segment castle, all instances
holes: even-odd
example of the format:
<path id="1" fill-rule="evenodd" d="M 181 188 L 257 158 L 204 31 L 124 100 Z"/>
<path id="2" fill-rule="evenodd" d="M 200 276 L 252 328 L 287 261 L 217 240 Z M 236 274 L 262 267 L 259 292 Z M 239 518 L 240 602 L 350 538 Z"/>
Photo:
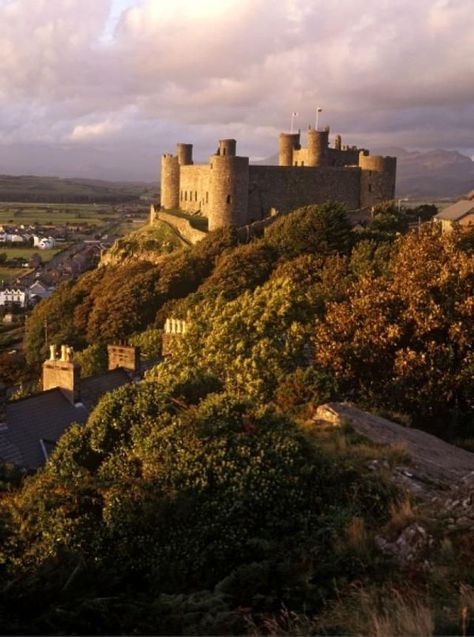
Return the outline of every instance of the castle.
<path id="1" fill-rule="evenodd" d="M 250 165 L 248 157 L 237 156 L 235 139 L 220 140 L 218 148 L 207 164 L 193 164 L 193 145 L 178 143 L 176 155 L 166 154 L 161 157 L 161 206 L 166 210 L 178 210 L 207 217 L 210 230 L 230 225 L 242 226 L 278 213 L 285 213 L 304 205 L 322 203 L 330 199 L 345 204 L 349 210 L 368 208 L 382 201 L 393 199 L 395 193 L 396 157 L 371 156 L 367 150 L 343 146 L 339 134 L 335 139 L 334 147 L 329 147 L 329 129 L 320 131 L 309 127 L 307 134 L 307 148 L 300 146 L 301 133 L 281 133 L 279 139 L 279 165 Z"/>

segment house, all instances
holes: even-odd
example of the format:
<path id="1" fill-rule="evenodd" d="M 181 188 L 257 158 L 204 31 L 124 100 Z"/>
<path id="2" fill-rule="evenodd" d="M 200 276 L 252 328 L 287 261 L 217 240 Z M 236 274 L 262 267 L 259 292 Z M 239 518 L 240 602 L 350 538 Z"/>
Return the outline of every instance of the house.
<path id="1" fill-rule="evenodd" d="M 10 402 L 6 402 L 6 387 L 0 388 L 0 462 L 13 464 L 34 471 L 47 461 L 60 437 L 73 423 L 84 424 L 92 410 L 103 395 L 121 386 L 132 382 L 136 375 L 140 373 L 138 349 L 127 345 L 113 345 L 108 347 L 109 359 L 109 371 L 82 379 L 80 375 L 80 367 L 73 359 L 72 349 L 62 344 L 59 353 L 54 345 L 50 347 L 50 357 L 43 365 L 43 391 L 31 396 Z"/>
<path id="2" fill-rule="evenodd" d="M 433 218 L 441 223 L 442 232 L 451 232 L 456 226 L 465 229 L 470 227 L 474 227 L 474 200 L 461 200 L 447 207 L 437 214 L 437 215 Z"/>
<path id="3" fill-rule="evenodd" d="M 50 236 L 46 238 L 42 238 L 38 241 L 37 246 L 40 250 L 46 250 L 51 249 L 55 247 L 55 239 Z"/>
<path id="4" fill-rule="evenodd" d="M 35 297 L 42 300 L 48 298 L 54 292 L 54 288 L 49 287 L 44 284 L 41 281 L 37 280 L 29 287 L 28 292 L 31 299 Z"/>
<path id="5" fill-rule="evenodd" d="M 27 304 L 29 297 L 28 291 L 20 288 L 6 288 L 0 291 L 0 306 L 9 306 L 16 305 L 20 307 L 24 308 Z"/>

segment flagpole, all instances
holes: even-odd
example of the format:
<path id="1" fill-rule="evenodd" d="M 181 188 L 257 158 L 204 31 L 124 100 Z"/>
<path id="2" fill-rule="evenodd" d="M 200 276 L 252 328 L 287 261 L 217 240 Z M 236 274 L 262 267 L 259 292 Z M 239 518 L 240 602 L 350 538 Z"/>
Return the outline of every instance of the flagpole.
<path id="1" fill-rule="evenodd" d="M 318 106 L 316 109 L 316 117 L 315 130 L 318 131 L 319 129 L 319 113 L 322 112 L 322 108 Z"/>

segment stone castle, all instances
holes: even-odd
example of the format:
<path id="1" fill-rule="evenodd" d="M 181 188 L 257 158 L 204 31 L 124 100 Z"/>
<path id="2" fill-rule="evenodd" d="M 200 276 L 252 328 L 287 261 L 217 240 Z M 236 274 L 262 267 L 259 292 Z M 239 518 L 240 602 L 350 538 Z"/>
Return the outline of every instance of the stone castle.
<path id="1" fill-rule="evenodd" d="M 207 217 L 210 230 L 229 225 L 243 226 L 277 213 L 286 213 L 300 206 L 334 200 L 345 204 L 349 210 L 368 208 L 382 201 L 393 199 L 395 193 L 396 157 L 371 156 L 367 150 L 342 145 L 340 136 L 336 135 L 334 147 L 329 147 L 329 129 L 321 130 L 309 128 L 307 134 L 307 148 L 301 147 L 301 133 L 281 133 L 279 139 L 279 165 L 250 165 L 248 157 L 237 156 L 235 139 L 220 140 L 218 148 L 207 164 L 193 164 L 193 145 L 178 143 L 176 155 L 166 154 L 162 156 L 161 171 L 161 207 L 166 210 L 178 210 Z"/>

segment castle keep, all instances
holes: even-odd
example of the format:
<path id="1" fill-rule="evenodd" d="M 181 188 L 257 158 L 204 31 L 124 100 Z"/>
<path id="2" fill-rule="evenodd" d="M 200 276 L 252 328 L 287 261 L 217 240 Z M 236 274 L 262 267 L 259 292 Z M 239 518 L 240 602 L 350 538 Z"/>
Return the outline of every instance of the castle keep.
<path id="1" fill-rule="evenodd" d="M 330 199 L 344 203 L 349 210 L 370 207 L 378 202 L 394 199 L 396 171 L 396 157 L 371 156 L 368 151 L 342 145 L 340 136 L 336 136 L 334 147 L 329 147 L 329 128 L 322 131 L 309 128 L 307 135 L 307 148 L 301 147 L 300 133 L 281 133 L 279 139 L 279 166 L 249 165 L 249 157 L 241 157 L 236 155 L 236 141 L 232 139 L 220 140 L 216 153 L 209 158 L 208 164 L 194 165 L 192 144 L 177 144 L 177 155 L 166 154 L 162 156 L 161 173 L 161 206 L 165 209 L 179 209 L 185 212 L 202 214 L 208 218 L 209 230 L 229 225 L 245 225 L 264 218 L 275 212 L 285 213 L 304 205 L 322 203 Z"/>

